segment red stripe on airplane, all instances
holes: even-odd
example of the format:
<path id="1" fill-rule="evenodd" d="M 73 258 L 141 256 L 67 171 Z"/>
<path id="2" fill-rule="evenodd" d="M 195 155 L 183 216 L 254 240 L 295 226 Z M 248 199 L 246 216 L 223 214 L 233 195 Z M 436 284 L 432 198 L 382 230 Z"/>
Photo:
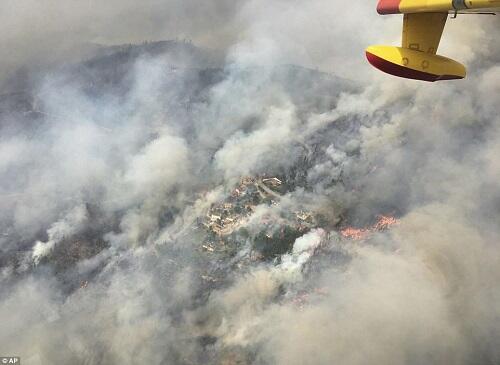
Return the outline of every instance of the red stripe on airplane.
<path id="1" fill-rule="evenodd" d="M 399 6 L 401 2 L 401 0 L 379 0 L 379 2 L 377 6 L 377 12 L 380 14 L 395 14 L 400 13 Z"/>

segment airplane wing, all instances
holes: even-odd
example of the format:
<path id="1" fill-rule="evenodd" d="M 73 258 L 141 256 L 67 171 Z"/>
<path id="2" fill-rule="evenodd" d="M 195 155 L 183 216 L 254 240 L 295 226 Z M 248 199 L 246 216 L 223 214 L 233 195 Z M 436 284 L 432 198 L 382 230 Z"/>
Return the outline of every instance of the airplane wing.
<path id="1" fill-rule="evenodd" d="M 458 14 L 466 13 L 489 14 L 500 11 L 500 0 L 378 0 L 377 10 L 379 14 L 404 14 L 403 35 L 402 46 L 398 47 L 377 45 L 368 47 L 366 51 L 366 57 L 371 64 L 382 71 L 396 76 L 427 81 L 432 81 L 459 79 L 466 77 L 466 70 L 464 66 L 456 61 L 436 54 L 447 19 L 448 14 L 454 14 L 455 18 Z"/>
<path id="2" fill-rule="evenodd" d="M 377 7 L 378 14 L 422 13 L 445 12 L 454 12 L 463 11 L 468 12 L 475 11 L 496 10 L 497 12 L 500 5 L 500 0 L 379 0 Z"/>
<path id="3" fill-rule="evenodd" d="M 405 13 L 404 17 L 401 47 L 383 46 L 372 46 L 367 48 L 366 55 L 371 64 L 384 72 L 401 77 L 429 81 L 456 79 L 465 77 L 465 67 L 459 63 L 448 58 L 436 55 L 440 41 L 448 16 L 448 12 L 428 12 L 426 13 Z"/>

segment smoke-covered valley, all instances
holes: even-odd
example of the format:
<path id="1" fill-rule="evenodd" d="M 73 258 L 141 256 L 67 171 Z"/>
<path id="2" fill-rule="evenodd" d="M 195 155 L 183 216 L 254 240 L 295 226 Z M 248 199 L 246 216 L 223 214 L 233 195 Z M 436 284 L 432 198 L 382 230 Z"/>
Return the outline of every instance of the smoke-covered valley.
<path id="1" fill-rule="evenodd" d="M 441 53 L 467 61 L 470 74 L 465 81 L 429 84 L 389 78 L 372 70 L 363 59 L 363 47 L 382 39 L 398 42 L 401 18 L 377 18 L 373 4 L 314 1 L 213 1 L 203 5 L 174 1 L 147 1 L 139 10 L 133 2 L 71 6 L 50 0 L 43 9 L 29 0 L 22 8 L 6 2 L 0 41 L 13 50 L 0 63 L 0 345 L 0 356 L 19 355 L 23 364 L 445 364 L 497 364 L 500 360 L 500 271 L 499 222 L 500 205 L 499 120 L 500 74 L 497 17 L 460 17 L 448 25 Z"/>

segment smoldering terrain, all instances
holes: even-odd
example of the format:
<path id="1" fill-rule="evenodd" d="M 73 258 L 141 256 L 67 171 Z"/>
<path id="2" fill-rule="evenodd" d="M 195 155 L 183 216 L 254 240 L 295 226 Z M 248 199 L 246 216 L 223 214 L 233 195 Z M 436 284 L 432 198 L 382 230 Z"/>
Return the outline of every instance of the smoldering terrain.
<path id="1" fill-rule="evenodd" d="M 22 7 L 5 2 L 0 40 L 12 51 L 0 63 L 0 356 L 18 355 L 24 364 L 497 364 L 500 360 L 500 260 L 498 217 L 500 212 L 499 113 L 500 82 L 499 21 L 494 17 L 460 17 L 448 26 L 441 52 L 467 62 L 470 74 L 465 81 L 430 84 L 395 79 L 376 73 L 363 61 L 363 47 L 376 41 L 398 39 L 402 19 L 376 17 L 373 5 L 318 1 L 249 1 L 196 3 L 172 1 L 146 1 L 139 10 L 133 1 L 69 6 L 52 0 L 43 7 L 28 0 Z"/>

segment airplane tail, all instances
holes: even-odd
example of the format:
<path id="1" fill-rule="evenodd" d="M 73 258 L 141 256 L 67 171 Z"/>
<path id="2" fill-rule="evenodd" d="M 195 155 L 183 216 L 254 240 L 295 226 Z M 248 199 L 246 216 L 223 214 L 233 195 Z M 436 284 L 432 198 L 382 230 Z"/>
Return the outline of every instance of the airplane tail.
<path id="1" fill-rule="evenodd" d="M 466 68 L 458 62 L 446 57 L 401 47 L 387 46 L 371 46 L 366 49 L 366 56 L 369 62 L 375 67 L 384 72 L 401 77 L 420 80 L 433 82 L 442 80 L 463 79 L 466 75 Z"/>

